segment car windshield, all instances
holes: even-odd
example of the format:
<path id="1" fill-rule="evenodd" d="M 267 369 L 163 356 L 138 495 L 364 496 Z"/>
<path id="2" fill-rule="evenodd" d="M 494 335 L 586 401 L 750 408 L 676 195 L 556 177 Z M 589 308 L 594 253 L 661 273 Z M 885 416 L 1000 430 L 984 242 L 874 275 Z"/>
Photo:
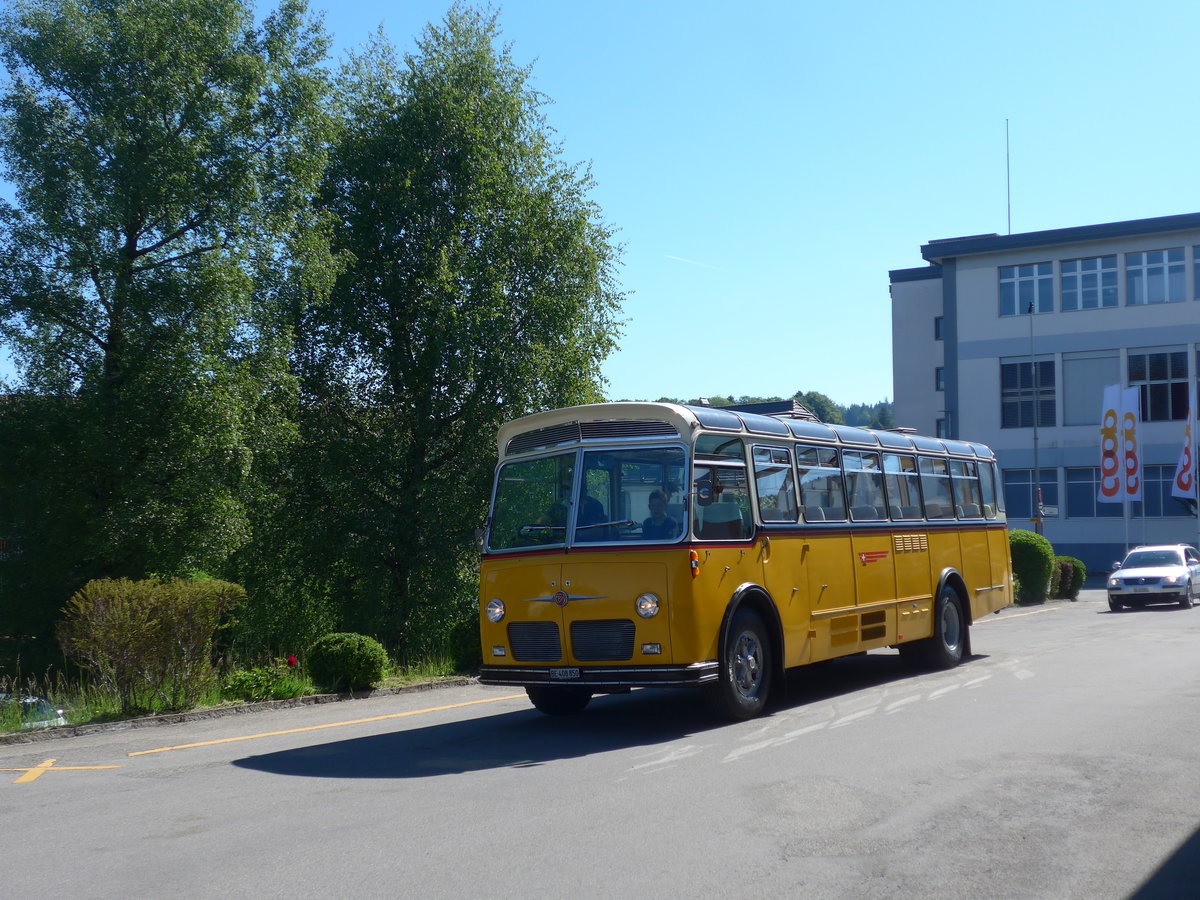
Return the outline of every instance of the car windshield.
<path id="1" fill-rule="evenodd" d="M 1178 566 L 1183 564 L 1180 552 L 1172 550 L 1156 550 L 1154 551 L 1136 551 L 1129 554 L 1122 565 L 1122 568 L 1141 568 L 1171 566 Z"/>

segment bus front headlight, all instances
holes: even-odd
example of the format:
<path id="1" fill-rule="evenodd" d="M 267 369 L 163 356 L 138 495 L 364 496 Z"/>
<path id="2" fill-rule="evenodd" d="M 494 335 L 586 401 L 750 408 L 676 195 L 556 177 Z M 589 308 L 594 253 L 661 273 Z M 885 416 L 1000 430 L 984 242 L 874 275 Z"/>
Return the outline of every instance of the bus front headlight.
<path id="1" fill-rule="evenodd" d="M 644 593 L 637 598 L 635 602 L 635 607 L 638 615 L 643 618 L 647 619 L 652 618 L 657 615 L 660 609 L 660 602 L 658 597 L 652 593 Z"/>
<path id="2" fill-rule="evenodd" d="M 494 598 L 487 604 L 485 616 L 493 623 L 499 623 L 504 617 L 506 612 L 504 603 L 499 598 Z"/>

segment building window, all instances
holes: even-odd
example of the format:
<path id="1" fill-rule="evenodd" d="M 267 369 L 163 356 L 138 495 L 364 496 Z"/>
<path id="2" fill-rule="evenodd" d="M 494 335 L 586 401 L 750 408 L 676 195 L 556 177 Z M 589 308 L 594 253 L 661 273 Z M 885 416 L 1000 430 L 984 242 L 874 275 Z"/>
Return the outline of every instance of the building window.
<path id="1" fill-rule="evenodd" d="M 1123 505 L 1119 503 L 1102 503 L 1097 501 L 1100 485 L 1100 471 L 1098 467 L 1066 468 L 1066 517 L 1071 518 L 1121 518 L 1123 513 Z"/>
<path id="2" fill-rule="evenodd" d="M 1143 467 L 1143 489 L 1144 503 L 1131 503 L 1131 517 L 1180 517 L 1189 516 L 1193 518 L 1195 514 L 1189 511 L 1182 501 L 1171 496 L 1175 467 L 1175 465 L 1147 465 Z"/>
<path id="3" fill-rule="evenodd" d="M 1092 309 L 1117 306 L 1118 287 L 1117 262 L 1116 254 L 1107 256 L 1062 261 L 1060 280 L 1062 310 Z"/>
<path id="4" fill-rule="evenodd" d="M 1119 354 L 1115 350 L 1064 354 L 1062 359 L 1063 425 L 1098 425 L 1100 420 L 1102 394 L 1104 386 L 1121 382 Z"/>
<path id="5" fill-rule="evenodd" d="M 1053 360 L 1039 360 L 1035 364 L 1029 361 L 1019 362 L 1006 362 L 1001 360 L 1001 428 L 1022 428 L 1033 427 L 1035 404 L 1038 411 L 1037 426 L 1042 427 L 1054 426 L 1056 419 L 1056 408 L 1055 370 Z"/>
<path id="6" fill-rule="evenodd" d="M 1163 250 L 1126 254 L 1127 305 L 1157 304 L 1183 301 L 1186 295 L 1184 253 L 1182 247 Z"/>
<path id="7" fill-rule="evenodd" d="M 939 316 L 934 318 L 934 339 L 938 341 L 944 340 L 944 334 L 943 327 L 944 317 Z"/>
<path id="8" fill-rule="evenodd" d="M 947 418 L 937 418 L 935 424 L 935 436 L 939 438 L 948 438 L 949 436 L 947 422 Z"/>
<path id="9" fill-rule="evenodd" d="M 1007 515 L 1010 523 L 1016 519 L 1032 519 L 1035 506 L 1033 486 L 1032 469 L 1005 469 L 1003 474 L 1004 498 L 1006 502 Z M 1057 469 L 1052 468 L 1039 468 L 1039 480 L 1041 485 L 1043 506 L 1058 506 Z"/>
<path id="10" fill-rule="evenodd" d="M 945 390 L 945 367 L 935 367 L 935 390 L 941 391 Z"/>
<path id="11" fill-rule="evenodd" d="M 1015 266 L 999 267 L 1000 287 L 1000 316 L 1027 315 L 1031 309 L 1038 314 L 1053 312 L 1053 266 L 1050 262 Z"/>
<path id="12" fill-rule="evenodd" d="M 1193 270 L 1194 276 L 1193 280 L 1195 286 L 1194 291 L 1195 295 L 1195 299 L 1200 299 L 1200 244 L 1193 248 Z"/>
<path id="13" fill-rule="evenodd" d="M 1187 353 L 1184 349 L 1165 348 L 1152 351 L 1130 351 L 1128 358 L 1129 386 L 1139 388 L 1142 421 L 1186 420 L 1188 409 L 1188 386 Z"/>

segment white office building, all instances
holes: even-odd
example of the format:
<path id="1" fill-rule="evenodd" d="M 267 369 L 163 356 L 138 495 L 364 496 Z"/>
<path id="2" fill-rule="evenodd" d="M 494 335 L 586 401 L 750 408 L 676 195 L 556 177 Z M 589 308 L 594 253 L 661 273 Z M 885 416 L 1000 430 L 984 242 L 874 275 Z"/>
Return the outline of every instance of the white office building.
<path id="1" fill-rule="evenodd" d="M 1047 512 L 1042 528 L 1058 554 L 1079 557 L 1092 573 L 1106 569 L 1131 544 L 1198 541 L 1197 519 L 1170 492 L 1188 413 L 1188 388 L 1200 378 L 1200 217 L 1199 213 L 1010 235 L 991 234 L 935 240 L 920 248 L 927 266 L 891 271 L 894 401 L 896 423 L 924 433 L 983 442 L 995 449 L 1003 472 L 1010 527 L 1034 530 L 1035 470 Z M 1144 498 L 1125 514 L 1123 504 L 1097 503 L 1100 468 L 1100 421 L 1104 386 L 1112 384 L 1139 388 L 1141 424 L 1139 432 Z"/>

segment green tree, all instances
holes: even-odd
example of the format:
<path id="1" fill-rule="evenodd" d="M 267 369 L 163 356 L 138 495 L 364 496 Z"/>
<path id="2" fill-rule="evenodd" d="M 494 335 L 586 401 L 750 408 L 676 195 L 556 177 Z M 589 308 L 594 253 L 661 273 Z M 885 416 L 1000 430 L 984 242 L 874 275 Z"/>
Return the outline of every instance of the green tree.
<path id="1" fill-rule="evenodd" d="M 799 391 L 792 396 L 801 402 L 823 422 L 834 424 L 844 424 L 844 417 L 842 408 L 826 395 L 814 391 L 806 392 Z"/>
<path id="2" fill-rule="evenodd" d="M 324 195 L 337 223 L 333 245 L 356 260 L 337 281 L 329 304 L 313 308 L 302 322 L 297 362 L 303 383 L 304 491 L 322 510 L 309 535 L 315 577 L 342 603 L 342 627 L 379 635 L 400 654 L 430 652 L 429 644 L 460 625 L 476 645 L 474 532 L 486 513 L 498 424 L 536 409 L 600 400 L 600 364 L 614 345 L 620 296 L 613 283 L 618 251 L 594 201 L 588 171 L 565 163 L 541 112 L 546 99 L 529 87 L 529 69 L 515 63 L 493 16 L 455 5 L 440 25 L 431 25 L 403 61 L 380 34 L 343 66 L 339 95 L 343 128 L 334 146 Z"/>
<path id="3" fill-rule="evenodd" d="M 0 162 L 16 193 L 16 205 L 0 204 L 0 338 L 16 357 L 22 379 L 3 407 L 0 501 L 7 537 L 20 547 L 0 577 L 0 623 L 42 634 L 71 591 L 89 579 L 215 569 L 250 536 L 248 505 L 256 464 L 275 454 L 290 432 L 296 385 L 288 370 L 289 316 L 306 297 L 321 294 L 332 277 L 326 230 L 309 209 L 328 135 L 326 41 L 301 2 L 288 1 L 258 26 L 249 0 L 16 0 L 0 17 L 0 55 L 10 75 L 0 98 Z"/>

